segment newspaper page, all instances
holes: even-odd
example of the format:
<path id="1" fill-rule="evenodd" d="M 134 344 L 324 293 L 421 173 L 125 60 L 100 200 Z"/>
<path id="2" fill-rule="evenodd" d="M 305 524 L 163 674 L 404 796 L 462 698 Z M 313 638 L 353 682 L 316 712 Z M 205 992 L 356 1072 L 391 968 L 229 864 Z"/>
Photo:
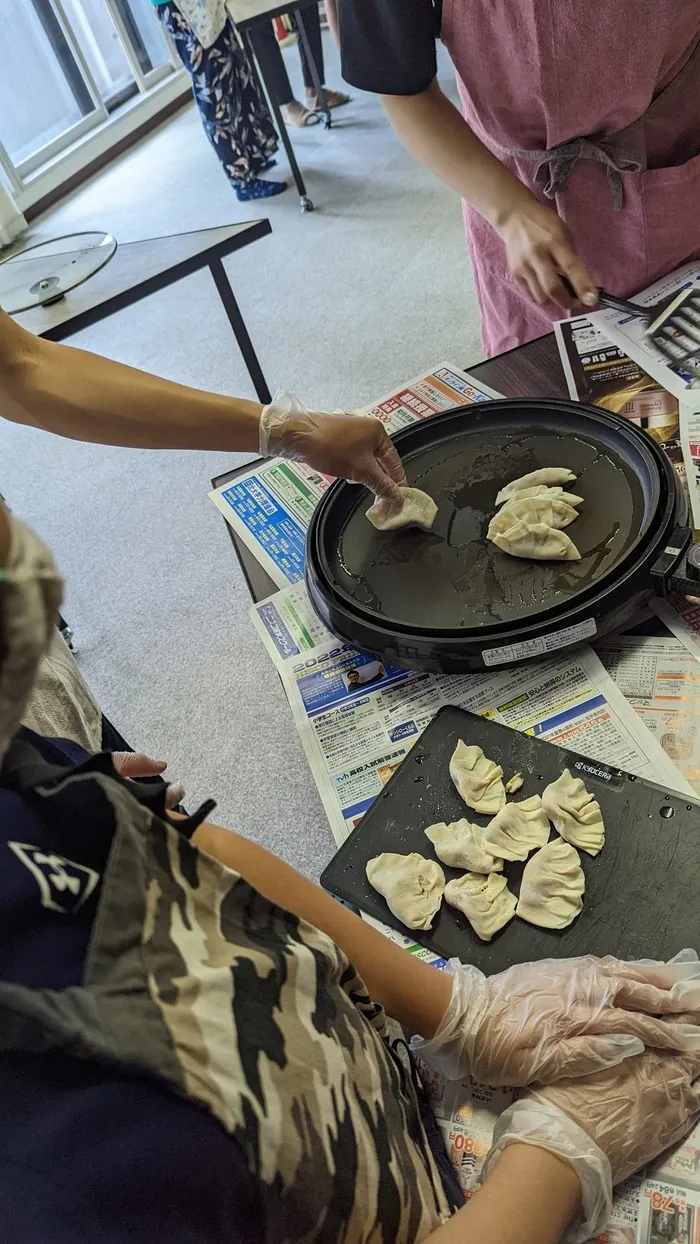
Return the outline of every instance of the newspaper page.
<path id="1" fill-rule="evenodd" d="M 666 598 L 654 598 L 651 603 L 652 610 L 664 623 L 672 633 L 696 659 L 700 662 L 700 598 L 672 595 Z"/>
<path id="2" fill-rule="evenodd" d="M 663 356 L 646 333 L 647 325 L 645 321 L 614 309 L 607 308 L 589 315 L 591 323 L 677 399 L 679 403 L 679 429 L 694 528 L 700 529 L 700 371 L 700 346 L 697 356 L 684 365 L 675 365 Z M 635 301 L 646 307 L 693 286 L 700 288 L 700 262 L 694 261 L 683 266 L 635 296 Z"/>
<path id="3" fill-rule="evenodd" d="M 245 474 L 211 492 L 209 497 L 279 588 L 303 579 L 306 532 L 315 506 L 334 480 L 303 464 L 275 459 L 258 461 Z M 445 363 L 403 385 L 360 413 L 373 415 L 382 421 L 390 433 L 396 433 L 416 421 L 461 405 L 481 403 L 502 396 L 459 368 Z"/>
<path id="4" fill-rule="evenodd" d="M 700 1227 L 700 1193 L 696 1188 L 683 1186 L 674 1179 L 655 1178 L 644 1182 L 640 1193 L 639 1214 L 635 1244 L 697 1244 Z"/>
<path id="5" fill-rule="evenodd" d="M 276 620 L 270 629 L 269 613 L 260 615 L 264 601 L 258 610 L 258 629 L 268 629 L 268 652 L 275 657 L 307 757 L 336 841 L 340 844 L 354 828 L 442 704 L 453 704 L 533 735 L 688 794 L 688 784 L 618 690 L 591 649 L 583 648 L 524 667 L 452 676 L 401 669 L 332 639 L 284 658 L 269 633 L 278 629 Z"/>
<path id="6" fill-rule="evenodd" d="M 646 727 L 655 737 L 666 754 L 689 783 L 696 795 L 700 795 L 700 663 L 678 638 L 623 635 L 603 638 L 596 643 L 596 652 L 619 690 L 623 693 Z"/>
<path id="7" fill-rule="evenodd" d="M 554 330 L 570 396 L 575 399 L 621 415 L 648 432 L 665 451 L 681 479 L 685 482 L 686 470 L 680 437 L 678 400 L 592 324 L 587 314 L 554 323 Z M 700 436 L 697 448 L 700 455 Z"/>
<path id="8" fill-rule="evenodd" d="M 690 394 L 680 402 L 680 436 L 684 459 L 688 493 L 690 501 L 693 527 L 696 532 L 700 529 L 700 394 Z"/>
<path id="9" fill-rule="evenodd" d="M 646 333 L 647 323 L 640 318 L 612 308 L 589 313 L 591 323 L 643 369 L 679 400 L 684 400 L 692 390 L 700 389 L 700 380 L 692 371 L 673 364 L 656 348 L 651 339 Z M 644 307 L 652 306 L 663 299 L 679 293 L 692 286 L 700 287 L 700 261 L 691 261 L 636 295 L 632 300 Z M 698 359 L 690 360 L 691 365 L 700 366 L 700 347 Z"/>
<path id="10" fill-rule="evenodd" d="M 447 1154 L 458 1176 L 461 1187 L 467 1199 L 478 1186 L 484 1159 L 491 1145 L 496 1120 L 513 1100 L 513 1090 L 484 1086 L 471 1079 L 463 1083 L 446 1081 L 442 1076 L 420 1062 L 420 1077 L 443 1138 Z"/>
<path id="11" fill-rule="evenodd" d="M 331 636 L 316 618 L 303 585 L 297 583 L 252 607 L 250 613 L 268 652 L 282 676 L 311 767 L 337 841 L 343 841 L 442 703 L 454 703 L 633 772 L 679 789 L 683 783 L 665 751 L 640 721 L 590 648 L 518 669 L 451 677 L 395 669 L 347 647 Z M 447 1151 L 466 1198 L 476 1190 L 497 1119 L 513 1098 L 509 1090 L 482 1085 L 471 1079 L 462 1083 L 448 1082 L 422 1064 L 421 1075 Z M 594 1244 L 635 1244 L 644 1181 L 635 1176 L 615 1191 L 611 1220 Z M 690 1180 L 693 1171 L 700 1187 L 700 1131 L 663 1158 L 654 1171 L 654 1178 Z M 442 970 L 446 960 L 377 920 L 363 916 L 371 925 L 409 952 Z M 627 667 L 623 688 L 652 695 L 657 680 Z M 356 687 L 349 687 L 353 670 L 362 675 Z"/>

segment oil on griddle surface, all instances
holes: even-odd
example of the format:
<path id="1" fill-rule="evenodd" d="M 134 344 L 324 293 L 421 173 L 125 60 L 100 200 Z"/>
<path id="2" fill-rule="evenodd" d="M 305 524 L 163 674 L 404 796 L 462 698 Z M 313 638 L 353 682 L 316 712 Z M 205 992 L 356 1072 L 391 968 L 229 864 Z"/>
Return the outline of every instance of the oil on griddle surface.
<path id="1" fill-rule="evenodd" d="M 357 507 L 345 525 L 331 562 L 335 580 L 355 601 L 388 619 L 428 629 L 478 626 L 525 618 L 570 598 L 611 570 L 626 552 L 638 532 L 643 511 L 641 488 L 626 462 L 579 436 L 558 437 L 529 428 L 527 434 L 511 435 L 505 445 L 492 434 L 449 439 L 406 459 L 408 482 L 428 492 L 440 505 L 435 533 L 424 533 L 414 528 L 392 533 L 378 533 L 365 518 L 366 499 Z M 578 475 L 573 489 L 585 499 L 569 532 L 582 556 L 580 563 L 532 562 L 511 557 L 486 540 L 486 529 L 496 510 L 495 497 L 504 483 L 543 465 L 566 466 Z"/>

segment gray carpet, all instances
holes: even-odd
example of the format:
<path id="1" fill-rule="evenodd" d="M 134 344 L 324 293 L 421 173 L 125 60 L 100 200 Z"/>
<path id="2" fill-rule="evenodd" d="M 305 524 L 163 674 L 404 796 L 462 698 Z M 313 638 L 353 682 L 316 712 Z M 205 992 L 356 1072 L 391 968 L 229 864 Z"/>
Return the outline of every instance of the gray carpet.
<path id="1" fill-rule="evenodd" d="M 65 612 L 76 633 L 81 667 L 107 713 L 133 745 L 169 762 L 172 775 L 185 782 L 190 806 L 210 795 L 218 800 L 217 818 L 270 848 L 314 878 L 333 851 L 333 841 L 279 683 L 247 617 L 249 598 L 222 520 L 206 496 L 210 477 L 246 460 L 222 453 L 153 453 L 76 444 L 0 421 L 0 488 L 12 506 L 52 544 L 69 587 Z M 226 263 L 270 385 L 285 385 L 313 407 L 333 409 L 361 405 L 443 358 L 462 364 L 480 359 L 477 314 L 466 257 L 458 200 L 413 163 L 393 137 L 377 99 L 354 91 L 351 104 L 336 112 L 333 130 L 293 131 L 295 146 L 318 211 L 301 217 L 294 188 L 261 208 L 237 203 L 205 139 L 194 107 L 187 109 L 61 204 L 40 223 L 57 232 L 91 227 L 109 229 L 124 241 L 269 215 L 274 233 Z M 198 274 L 73 339 L 74 344 L 199 387 L 254 397 L 209 274 Z M 339 82 L 337 63 L 327 41 L 330 85 Z M 296 48 L 285 53 L 295 84 L 299 80 Z"/>

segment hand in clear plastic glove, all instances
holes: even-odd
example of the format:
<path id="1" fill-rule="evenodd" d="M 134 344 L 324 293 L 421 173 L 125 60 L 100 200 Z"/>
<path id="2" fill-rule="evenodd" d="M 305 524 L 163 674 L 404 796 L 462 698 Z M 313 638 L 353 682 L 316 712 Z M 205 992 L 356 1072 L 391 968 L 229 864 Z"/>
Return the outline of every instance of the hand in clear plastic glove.
<path id="1" fill-rule="evenodd" d="M 471 1075 L 488 1085 L 516 1087 L 534 1083 L 551 1083 L 569 1077 L 588 1075 L 641 1053 L 644 1046 L 683 1051 L 700 1049 L 700 1030 L 690 1024 L 669 1024 L 657 1017 L 700 1009 L 700 964 L 693 952 L 684 952 L 686 959 L 670 964 L 619 961 L 610 956 L 600 960 L 590 956 L 567 960 L 552 959 L 518 965 L 489 978 L 474 967 L 451 960 L 446 969 L 454 974 L 452 998 L 438 1031 L 429 1042 L 415 1037 L 410 1045 L 417 1055 L 448 1079 L 455 1080 Z"/>
<path id="2" fill-rule="evenodd" d="M 378 497 L 385 499 L 398 507 L 402 500 L 398 487 L 407 485 L 406 475 L 399 455 L 381 422 L 373 417 L 342 413 L 330 414 L 309 412 L 292 396 L 279 390 L 272 403 L 264 407 L 260 422 L 260 452 L 262 456 L 275 456 L 305 462 L 320 472 L 363 485 Z"/>
<path id="3" fill-rule="evenodd" d="M 609 1220 L 613 1187 L 684 1137 L 700 1117 L 700 1053 L 681 1055 L 650 1051 L 590 1077 L 565 1081 L 544 1089 L 529 1090 L 499 1118 L 481 1177 L 484 1181 L 506 1144 L 516 1141 L 537 1145 L 572 1163 L 581 1183 L 582 1212 L 565 1237 L 574 1244 L 601 1233 Z"/>

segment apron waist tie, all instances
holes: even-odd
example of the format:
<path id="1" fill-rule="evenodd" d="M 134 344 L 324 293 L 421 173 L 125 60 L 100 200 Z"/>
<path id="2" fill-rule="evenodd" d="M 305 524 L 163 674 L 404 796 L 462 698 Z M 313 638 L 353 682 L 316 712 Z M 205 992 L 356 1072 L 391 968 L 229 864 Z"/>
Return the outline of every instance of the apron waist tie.
<path id="1" fill-rule="evenodd" d="M 513 148 L 501 148 L 504 154 L 520 159 L 536 163 L 535 180 L 540 183 L 545 182 L 544 191 L 547 198 L 552 199 L 563 189 L 578 160 L 586 159 L 599 162 L 605 166 L 615 212 L 620 211 L 624 205 L 624 189 L 620 174 L 624 171 L 639 173 L 645 166 L 645 162 L 630 140 L 629 132 L 622 132 L 596 137 L 578 137 L 547 149 L 533 150 Z"/>

